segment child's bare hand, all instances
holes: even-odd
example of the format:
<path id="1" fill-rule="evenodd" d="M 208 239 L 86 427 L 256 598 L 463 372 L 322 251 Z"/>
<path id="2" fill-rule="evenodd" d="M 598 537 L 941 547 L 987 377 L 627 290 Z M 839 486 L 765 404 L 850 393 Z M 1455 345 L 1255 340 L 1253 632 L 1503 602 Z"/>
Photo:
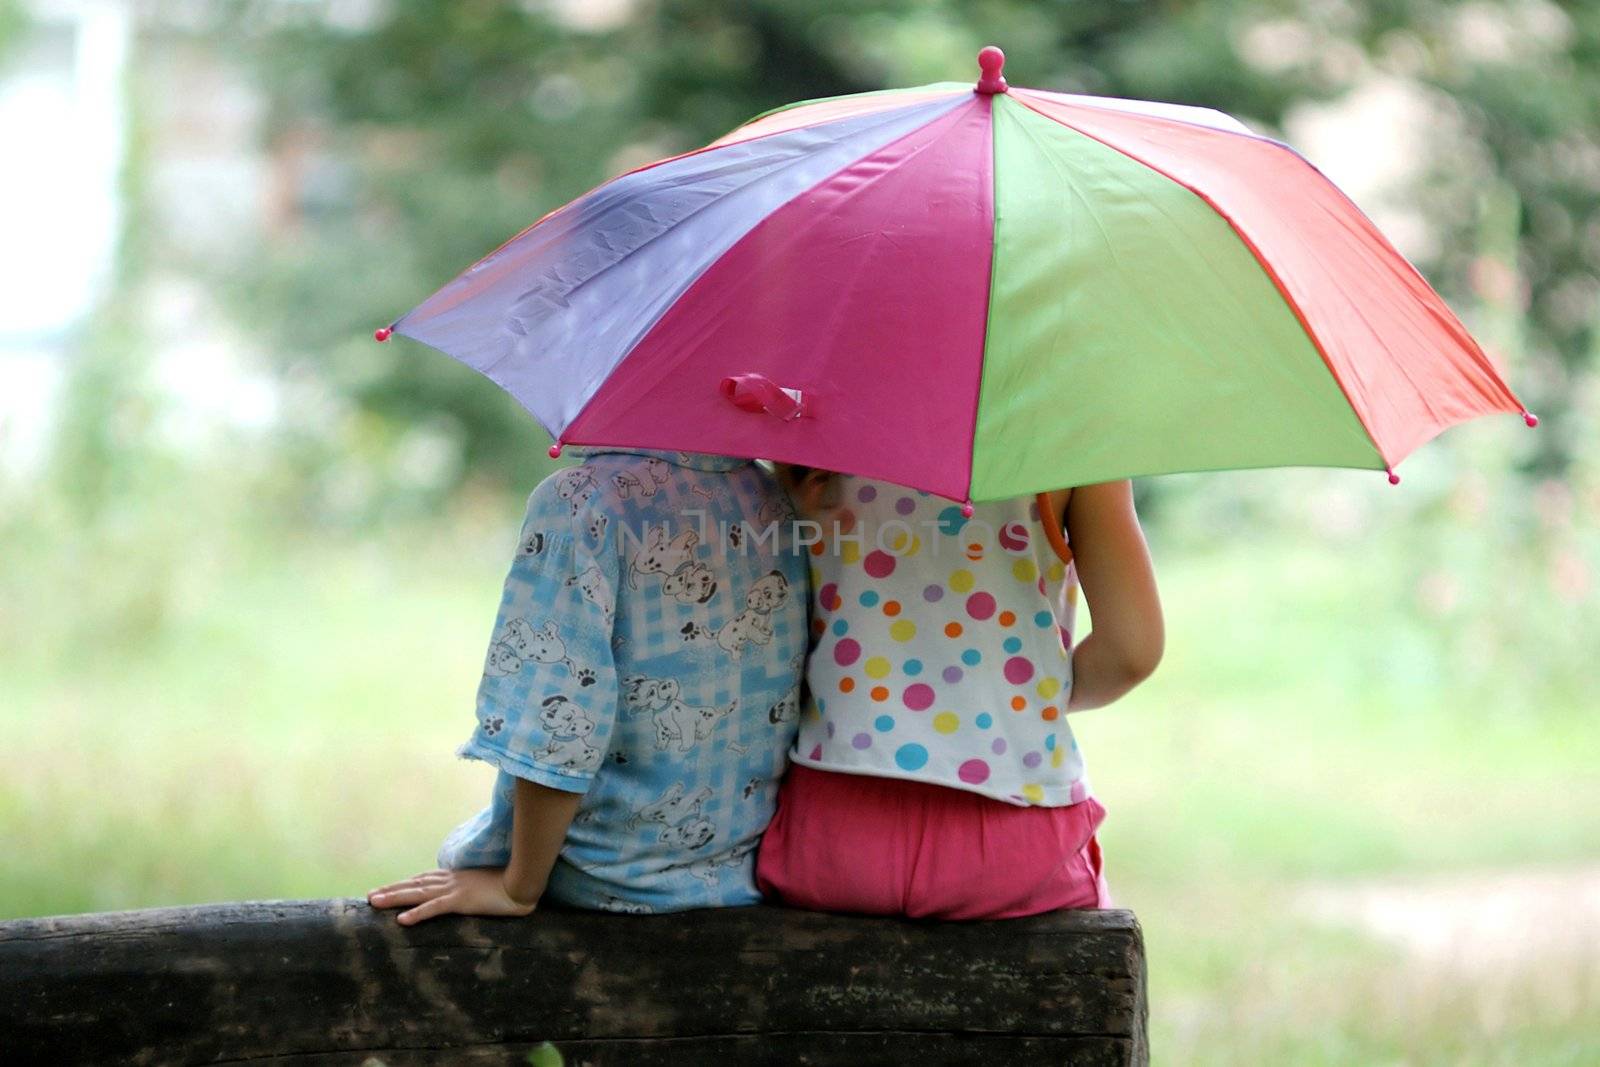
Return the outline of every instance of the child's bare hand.
<path id="1" fill-rule="evenodd" d="M 504 868 L 467 868 L 456 870 L 434 870 L 370 891 L 366 898 L 374 908 L 407 908 L 397 916 L 399 924 L 410 925 L 442 915 L 451 914 L 504 917 L 526 916 L 535 910 L 535 903 L 522 903 L 512 898 L 505 889 Z"/>

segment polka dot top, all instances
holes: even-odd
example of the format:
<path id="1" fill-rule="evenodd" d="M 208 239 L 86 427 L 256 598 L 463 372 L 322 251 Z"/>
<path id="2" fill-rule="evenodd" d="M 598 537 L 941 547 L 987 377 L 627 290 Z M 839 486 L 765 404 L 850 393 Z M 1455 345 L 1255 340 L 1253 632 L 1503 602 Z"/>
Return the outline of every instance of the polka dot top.
<path id="1" fill-rule="evenodd" d="M 970 520 L 946 499 L 881 482 L 841 475 L 832 479 L 824 505 L 808 517 L 821 527 L 821 540 L 811 546 L 813 595 L 808 690 L 793 760 L 823 770 L 910 779 L 976 792 L 1019 805 L 1065 806 L 1088 796 L 1084 766 L 1064 713 L 1071 683 L 1070 638 L 1077 588 L 1075 571 L 1051 550 L 1032 498 L 979 504 Z"/>

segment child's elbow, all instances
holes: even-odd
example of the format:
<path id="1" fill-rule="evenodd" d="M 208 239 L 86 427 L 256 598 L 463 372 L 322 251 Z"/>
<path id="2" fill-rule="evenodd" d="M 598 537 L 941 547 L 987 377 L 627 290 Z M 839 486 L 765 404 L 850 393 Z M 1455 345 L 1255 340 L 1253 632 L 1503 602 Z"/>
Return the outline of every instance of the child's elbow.
<path id="1" fill-rule="evenodd" d="M 1118 666 L 1123 684 L 1130 688 L 1143 682 L 1153 675 L 1162 660 L 1164 651 L 1164 643 L 1159 639 L 1152 641 L 1144 641 L 1122 649 L 1118 659 Z"/>

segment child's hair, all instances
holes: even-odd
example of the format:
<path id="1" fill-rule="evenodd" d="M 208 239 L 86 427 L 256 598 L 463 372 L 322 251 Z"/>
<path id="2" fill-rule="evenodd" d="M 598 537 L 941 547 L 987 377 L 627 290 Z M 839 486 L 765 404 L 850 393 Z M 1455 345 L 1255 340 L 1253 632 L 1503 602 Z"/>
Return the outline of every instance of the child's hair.
<path id="1" fill-rule="evenodd" d="M 802 511 L 812 510 L 817 507 L 836 473 L 825 469 L 775 461 L 774 468 L 781 484 Z"/>
<path id="2" fill-rule="evenodd" d="M 773 469 L 780 483 L 802 513 L 817 510 L 826 503 L 826 496 L 836 472 L 825 469 L 781 462 L 773 462 Z M 1051 548 L 1059 559 L 1066 563 L 1072 562 L 1073 554 L 1059 524 L 1044 520 L 1043 525 Z M 1051 513 L 1048 494 L 1042 492 L 1036 495 L 1040 518 Z"/>

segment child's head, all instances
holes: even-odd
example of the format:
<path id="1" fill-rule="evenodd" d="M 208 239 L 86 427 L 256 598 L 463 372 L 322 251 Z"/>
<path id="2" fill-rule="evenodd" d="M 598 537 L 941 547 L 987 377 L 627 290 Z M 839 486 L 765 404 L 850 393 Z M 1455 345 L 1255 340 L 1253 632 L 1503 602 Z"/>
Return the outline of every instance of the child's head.
<path id="1" fill-rule="evenodd" d="M 835 473 L 825 469 L 785 463 L 775 463 L 774 467 L 779 481 L 802 513 L 818 509 L 822 504 L 827 490 Z"/>

